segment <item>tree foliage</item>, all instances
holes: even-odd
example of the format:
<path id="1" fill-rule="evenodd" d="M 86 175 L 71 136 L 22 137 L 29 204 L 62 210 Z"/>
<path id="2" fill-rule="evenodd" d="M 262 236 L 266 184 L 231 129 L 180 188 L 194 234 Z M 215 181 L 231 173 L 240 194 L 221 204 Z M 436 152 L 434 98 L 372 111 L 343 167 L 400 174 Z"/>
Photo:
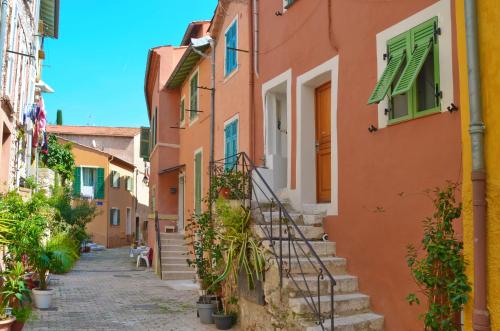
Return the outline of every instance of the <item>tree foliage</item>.
<path id="1" fill-rule="evenodd" d="M 73 178 L 73 174 L 75 166 L 75 162 L 73 154 L 71 150 L 73 145 L 69 142 L 64 144 L 59 143 L 55 135 L 49 135 L 48 140 L 48 153 L 42 155 L 42 160 L 45 165 L 46 166 L 61 175 L 63 183 L 67 180 L 71 180 Z"/>
<path id="2" fill-rule="evenodd" d="M 463 243 L 456 239 L 453 225 L 454 221 L 460 218 L 462 205 L 456 202 L 455 195 L 457 188 L 457 184 L 449 184 L 446 188 L 434 190 L 433 202 L 435 209 L 433 216 L 424 220 L 424 235 L 419 249 L 412 245 L 408 245 L 407 258 L 407 263 L 414 279 L 427 300 L 428 306 L 426 313 L 422 315 L 424 322 L 425 330 L 440 331 L 454 331 L 459 329 L 455 322 L 455 315 L 461 311 L 468 298 L 468 294 L 471 290 L 465 271 L 466 264 L 463 254 Z M 407 301 L 411 304 L 421 304 L 418 296 L 414 293 L 410 293 L 407 297 Z"/>

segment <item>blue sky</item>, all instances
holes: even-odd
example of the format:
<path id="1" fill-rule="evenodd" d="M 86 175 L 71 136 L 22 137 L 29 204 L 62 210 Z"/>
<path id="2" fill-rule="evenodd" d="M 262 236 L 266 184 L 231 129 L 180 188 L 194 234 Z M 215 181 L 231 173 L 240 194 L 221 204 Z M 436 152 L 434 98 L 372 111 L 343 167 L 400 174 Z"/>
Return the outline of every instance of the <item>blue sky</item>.
<path id="1" fill-rule="evenodd" d="M 93 0 L 85 1 L 63 0 L 61 3 L 59 39 L 45 41 L 46 58 L 43 69 L 42 79 L 54 89 L 57 93 L 44 95 L 50 124 L 56 121 L 56 109 L 62 109 L 64 125 L 72 125 L 138 126 L 147 125 L 147 117 L 143 85 L 148 49 L 160 45 L 178 45 L 189 22 L 197 20 L 211 19 L 218 0 Z"/>

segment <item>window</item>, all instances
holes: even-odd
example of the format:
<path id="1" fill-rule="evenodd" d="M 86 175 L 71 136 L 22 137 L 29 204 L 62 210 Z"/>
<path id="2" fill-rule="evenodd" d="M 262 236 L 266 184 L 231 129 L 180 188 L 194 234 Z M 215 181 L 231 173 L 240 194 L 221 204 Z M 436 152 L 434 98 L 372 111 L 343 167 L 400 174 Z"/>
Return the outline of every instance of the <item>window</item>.
<path id="1" fill-rule="evenodd" d="M 192 77 L 190 83 L 190 121 L 193 122 L 198 118 L 198 112 L 196 111 L 199 111 L 198 106 L 198 72 L 196 72 Z"/>
<path id="2" fill-rule="evenodd" d="M 180 126 L 182 127 L 184 126 L 185 118 L 185 100 L 184 96 L 181 100 L 180 107 Z"/>
<path id="3" fill-rule="evenodd" d="M 76 167 L 74 171 L 73 190 L 73 197 L 80 197 L 92 199 L 104 199 L 104 168 L 80 167 Z"/>
<path id="4" fill-rule="evenodd" d="M 226 47 L 225 56 L 225 76 L 227 76 L 237 69 L 238 65 L 237 60 L 237 53 L 236 49 L 238 45 L 237 32 L 238 34 L 237 24 L 238 20 L 234 20 L 234 22 L 230 25 L 225 34 L 225 43 Z"/>
<path id="5" fill-rule="evenodd" d="M 120 210 L 117 208 L 111 208 L 110 211 L 110 225 L 115 226 L 121 225 L 120 224 Z"/>
<path id="6" fill-rule="evenodd" d="M 224 148 L 225 154 L 225 170 L 232 170 L 237 160 L 237 156 L 238 150 L 237 146 L 238 138 L 238 119 L 235 119 L 225 126 L 224 135 L 225 133 L 225 150 Z"/>
<path id="7" fill-rule="evenodd" d="M 388 64 L 372 93 L 368 102 L 369 104 L 378 103 L 387 96 L 389 97 L 389 107 L 388 111 L 389 123 L 395 123 L 405 120 L 415 118 L 440 111 L 440 103 L 439 48 L 437 34 L 438 22 L 436 17 L 400 35 L 388 40 L 387 50 Z"/>
<path id="8" fill-rule="evenodd" d="M 195 185 L 194 190 L 195 198 L 194 196 L 195 204 L 194 208 L 196 214 L 201 214 L 202 192 L 202 151 L 200 151 L 195 154 L 194 167 Z"/>
<path id="9" fill-rule="evenodd" d="M 119 188 L 120 186 L 120 174 L 116 171 L 111 171 L 111 179 L 110 184 L 111 182 L 111 187 L 115 188 Z"/>
<path id="10" fill-rule="evenodd" d="M 146 127 L 141 127 L 140 140 L 140 156 L 146 161 L 150 160 L 149 159 L 150 147 L 150 129 Z"/>
<path id="11" fill-rule="evenodd" d="M 126 180 L 126 187 L 127 191 L 132 192 L 133 190 L 133 178 L 129 176 L 127 176 L 125 182 Z"/>

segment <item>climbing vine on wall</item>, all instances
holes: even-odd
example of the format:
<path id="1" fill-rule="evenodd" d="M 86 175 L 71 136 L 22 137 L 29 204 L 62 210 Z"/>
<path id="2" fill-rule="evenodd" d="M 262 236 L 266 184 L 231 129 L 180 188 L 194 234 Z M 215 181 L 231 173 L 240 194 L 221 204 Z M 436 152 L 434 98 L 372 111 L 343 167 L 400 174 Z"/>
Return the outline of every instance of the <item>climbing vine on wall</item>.
<path id="1" fill-rule="evenodd" d="M 58 142 L 57 137 L 53 135 L 49 135 L 48 140 L 48 154 L 42 154 L 42 161 L 44 165 L 58 173 L 61 177 L 63 185 L 67 180 L 71 180 L 73 176 L 73 172 L 75 167 L 75 162 L 73 154 L 71 150 L 73 145 L 69 143 L 62 144 Z"/>
<path id="2" fill-rule="evenodd" d="M 441 331 L 451 331 L 458 330 L 459 326 L 456 322 L 456 316 L 462 309 L 468 298 L 468 294 L 471 290 L 465 271 L 466 264 L 463 254 L 463 243 L 456 239 L 453 225 L 456 220 L 460 218 L 462 206 L 455 199 L 458 184 L 450 184 L 443 189 L 434 190 L 433 202 L 435 209 L 433 216 L 424 220 L 424 235 L 419 248 L 408 244 L 407 255 L 407 263 L 411 270 L 412 275 L 416 283 L 427 300 L 427 310 L 422 316 L 426 330 Z M 410 293 L 407 297 L 407 301 L 411 304 L 421 304 L 418 296 L 414 293 Z"/>

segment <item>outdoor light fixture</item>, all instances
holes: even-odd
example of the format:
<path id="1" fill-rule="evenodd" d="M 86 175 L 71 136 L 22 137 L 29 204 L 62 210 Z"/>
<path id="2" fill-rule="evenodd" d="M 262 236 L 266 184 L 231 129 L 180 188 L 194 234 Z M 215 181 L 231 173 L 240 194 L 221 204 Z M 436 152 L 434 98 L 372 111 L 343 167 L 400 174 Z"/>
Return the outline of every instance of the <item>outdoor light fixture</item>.
<path id="1" fill-rule="evenodd" d="M 149 182 L 149 179 L 147 175 L 144 175 L 143 180 L 142 180 L 145 185 L 147 186 Z"/>

